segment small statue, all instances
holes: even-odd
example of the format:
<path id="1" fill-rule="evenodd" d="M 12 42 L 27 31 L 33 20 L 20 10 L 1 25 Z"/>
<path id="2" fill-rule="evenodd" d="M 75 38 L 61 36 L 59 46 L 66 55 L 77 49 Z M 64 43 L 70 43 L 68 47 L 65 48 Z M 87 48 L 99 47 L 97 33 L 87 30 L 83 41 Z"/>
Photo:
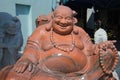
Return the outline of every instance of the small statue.
<path id="1" fill-rule="evenodd" d="M 96 23 L 98 28 L 95 32 L 94 35 L 94 40 L 95 44 L 97 44 L 108 40 L 107 32 L 102 28 L 102 22 L 99 18 Z"/>
<path id="2" fill-rule="evenodd" d="M 44 15 L 42 15 L 38 16 L 38 18 L 36 20 L 36 27 L 37 27 L 50 22 L 50 20 L 48 16 Z"/>
<path id="3" fill-rule="evenodd" d="M 108 40 L 107 32 L 102 28 L 101 27 L 95 32 L 94 36 L 94 40 L 95 44 L 97 44 Z"/>
<path id="4" fill-rule="evenodd" d="M 13 16 L 5 12 L 0 12 L 0 35 L 2 35 L 2 37 L 0 37 L 0 51 L 1 49 L 0 53 L 1 57 L 0 62 L 0 68 L 2 68 L 8 65 L 16 63 L 17 59 L 18 52 L 20 49 L 23 43 L 23 39 L 21 29 L 21 24 L 18 18 L 17 17 L 13 17 Z"/>
<path id="5" fill-rule="evenodd" d="M 45 24 L 38 27 L 28 39 L 27 44 L 24 51 L 22 56 L 16 63 L 16 64 L 9 66 L 6 67 L 0 71 L 0 79 L 3 80 L 115 80 L 113 76 L 112 77 L 112 72 L 115 69 L 118 62 L 118 53 L 114 45 L 114 41 L 106 41 L 102 43 L 98 44 L 93 44 L 88 34 L 81 28 L 75 25 L 76 21 L 73 11 L 68 7 L 66 6 L 58 6 L 53 13 L 53 17 L 52 17 L 50 22 Z"/>

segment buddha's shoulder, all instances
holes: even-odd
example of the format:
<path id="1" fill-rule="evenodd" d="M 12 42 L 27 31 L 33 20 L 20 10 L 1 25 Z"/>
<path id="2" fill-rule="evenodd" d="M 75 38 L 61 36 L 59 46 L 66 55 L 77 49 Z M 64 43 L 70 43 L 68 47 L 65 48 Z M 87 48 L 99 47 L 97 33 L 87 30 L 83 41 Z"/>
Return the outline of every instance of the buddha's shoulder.
<path id="1" fill-rule="evenodd" d="M 43 34 L 49 32 L 49 30 L 47 30 L 47 26 L 48 27 L 50 26 L 46 24 L 44 25 L 42 25 L 35 29 L 35 31 L 33 33 Z"/>
<path id="2" fill-rule="evenodd" d="M 49 34 L 50 31 L 47 31 L 46 29 L 46 25 L 42 25 L 42 26 L 37 27 L 30 36 L 31 37 L 35 38 L 39 38 Z"/>
<path id="3" fill-rule="evenodd" d="M 86 33 L 84 29 L 80 26 L 74 26 L 74 30 L 78 31 L 80 33 Z"/>

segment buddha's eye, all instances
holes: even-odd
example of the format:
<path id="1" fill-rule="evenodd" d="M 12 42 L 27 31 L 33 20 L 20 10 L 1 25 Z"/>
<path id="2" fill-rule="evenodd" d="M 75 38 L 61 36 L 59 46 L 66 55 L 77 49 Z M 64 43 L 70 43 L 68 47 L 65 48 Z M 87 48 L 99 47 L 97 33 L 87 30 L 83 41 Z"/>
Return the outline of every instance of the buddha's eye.
<path id="1" fill-rule="evenodd" d="M 62 16 L 58 16 L 60 15 L 56 16 L 55 17 L 55 18 L 62 19 Z"/>
<path id="2" fill-rule="evenodd" d="M 71 20 L 73 18 L 69 17 L 66 17 L 66 20 Z"/>

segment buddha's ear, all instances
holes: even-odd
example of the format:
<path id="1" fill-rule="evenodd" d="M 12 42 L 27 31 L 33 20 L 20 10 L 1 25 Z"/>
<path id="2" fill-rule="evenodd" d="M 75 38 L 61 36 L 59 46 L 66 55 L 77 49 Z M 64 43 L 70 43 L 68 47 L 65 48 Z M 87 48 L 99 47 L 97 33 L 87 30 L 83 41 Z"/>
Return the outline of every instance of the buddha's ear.
<path id="1" fill-rule="evenodd" d="M 76 16 L 77 14 L 77 12 L 73 10 L 72 13 L 73 11 L 73 16 Z"/>
<path id="2" fill-rule="evenodd" d="M 72 13 L 73 11 L 73 20 L 75 25 L 78 21 L 77 18 L 74 17 L 77 15 L 77 12 L 73 10 Z"/>
<path id="3" fill-rule="evenodd" d="M 73 22 L 75 25 L 78 21 L 77 18 L 73 17 Z"/>
<path id="4" fill-rule="evenodd" d="M 54 17 L 54 12 L 50 12 L 52 13 L 48 14 L 48 18 L 51 19 Z"/>

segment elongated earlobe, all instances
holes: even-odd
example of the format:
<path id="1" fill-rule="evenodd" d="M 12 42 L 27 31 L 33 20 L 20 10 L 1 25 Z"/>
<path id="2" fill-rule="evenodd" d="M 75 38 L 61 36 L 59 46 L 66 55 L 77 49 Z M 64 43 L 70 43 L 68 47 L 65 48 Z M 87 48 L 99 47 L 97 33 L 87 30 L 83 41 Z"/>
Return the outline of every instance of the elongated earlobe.
<path id="1" fill-rule="evenodd" d="M 47 24 L 49 25 L 45 27 L 46 31 L 50 31 L 52 27 L 52 21 L 51 21 Z"/>
<path id="2" fill-rule="evenodd" d="M 72 13 L 73 11 L 73 21 L 75 25 L 78 21 L 77 18 L 74 17 L 77 15 L 77 12 L 73 10 Z"/>
<path id="3" fill-rule="evenodd" d="M 46 31 L 50 31 L 51 30 L 51 26 L 46 26 Z"/>
<path id="4" fill-rule="evenodd" d="M 74 16 L 73 21 L 73 22 L 75 25 L 78 21 Z"/>
<path id="5" fill-rule="evenodd" d="M 78 29 L 74 28 L 73 31 L 73 33 L 77 35 L 79 33 Z"/>

